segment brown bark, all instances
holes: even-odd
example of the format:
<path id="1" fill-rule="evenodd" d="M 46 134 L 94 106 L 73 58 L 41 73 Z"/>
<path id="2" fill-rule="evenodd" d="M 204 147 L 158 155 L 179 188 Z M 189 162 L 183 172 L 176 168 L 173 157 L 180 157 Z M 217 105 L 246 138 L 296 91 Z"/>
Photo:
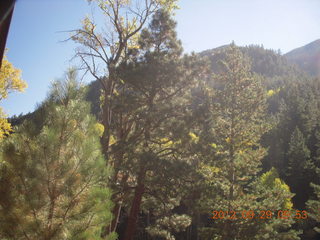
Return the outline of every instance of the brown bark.
<path id="1" fill-rule="evenodd" d="M 114 208 L 113 209 L 113 214 L 114 218 L 111 223 L 109 227 L 109 233 L 116 231 L 116 230 L 118 223 L 120 215 L 121 210 L 122 208 L 122 204 L 116 204 Z"/>
<path id="2" fill-rule="evenodd" d="M 114 80 L 110 77 L 105 81 L 107 81 L 106 85 L 106 89 L 104 89 L 104 100 L 102 104 L 102 123 L 104 127 L 104 131 L 101 139 L 102 149 L 104 155 L 106 160 L 106 164 L 108 165 L 108 158 L 109 145 L 110 135 L 111 115 L 111 105 L 110 100 L 112 92 L 111 86 L 113 81 Z"/>
<path id="3" fill-rule="evenodd" d="M 145 170 L 141 169 L 138 179 L 138 184 L 135 189 L 134 199 L 133 200 L 130 211 L 124 236 L 122 240 L 132 240 L 136 229 L 136 225 L 138 216 L 140 209 L 143 194 L 145 189 L 144 182 L 145 174 Z"/>

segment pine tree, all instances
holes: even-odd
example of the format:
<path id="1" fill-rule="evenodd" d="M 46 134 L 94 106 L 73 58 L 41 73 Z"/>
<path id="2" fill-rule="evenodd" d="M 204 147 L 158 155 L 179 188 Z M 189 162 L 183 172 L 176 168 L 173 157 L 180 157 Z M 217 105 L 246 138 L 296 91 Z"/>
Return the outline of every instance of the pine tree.
<path id="1" fill-rule="evenodd" d="M 86 16 L 82 22 L 82 27 L 74 31 L 71 39 L 80 46 L 77 50 L 77 55 L 87 70 L 101 85 L 101 96 L 100 100 L 101 114 L 101 122 L 105 129 L 101 138 L 102 150 L 108 163 L 109 159 L 111 146 L 114 142 L 114 133 L 112 134 L 110 126 L 116 121 L 113 119 L 117 106 L 113 106 L 118 94 L 117 89 L 121 88 L 123 83 L 118 73 L 117 69 L 122 63 L 127 61 L 131 52 L 137 50 L 139 47 L 138 39 L 142 29 L 146 26 L 153 14 L 162 8 L 170 12 L 177 8 L 176 4 L 177 0 L 140 0 L 134 1 L 112 0 L 105 1 L 103 0 L 87 0 L 92 3 L 95 3 L 109 26 L 101 31 L 92 18 Z M 113 197 L 115 206 L 112 212 L 115 217 L 109 226 L 106 226 L 106 234 L 116 231 L 121 210 L 121 206 L 117 197 Z M 120 166 L 123 161 L 123 151 L 118 151 L 117 156 L 119 162 L 115 164 Z M 127 129 L 126 123 L 122 122 L 119 128 L 125 130 L 122 135 L 127 135 L 125 133 Z M 124 176 L 123 182 L 126 181 Z"/>
<path id="2" fill-rule="evenodd" d="M 249 61 L 233 43 L 224 53 L 225 58 L 219 71 L 214 77 L 214 81 L 208 83 L 208 87 L 212 89 L 207 92 L 212 92 L 209 96 L 213 102 L 208 110 L 212 115 L 211 127 L 210 132 L 212 134 L 211 141 L 206 143 L 212 147 L 211 155 L 206 157 L 200 169 L 206 179 L 208 188 L 207 192 L 211 192 L 210 199 L 205 201 L 206 193 L 200 201 L 200 209 L 208 211 L 224 211 L 242 213 L 242 211 L 254 211 L 256 215 L 260 210 L 272 210 L 273 205 L 261 204 L 265 199 L 257 194 L 259 184 L 255 183 L 259 172 L 262 158 L 267 154 L 266 149 L 260 145 L 260 138 L 271 128 L 266 119 L 266 93 L 261 84 L 261 78 L 251 73 Z M 252 219 L 243 219 L 241 218 L 236 220 L 228 219 L 214 220 L 213 229 L 213 234 L 209 237 L 216 239 L 228 240 L 235 239 L 260 239 L 261 236 L 259 232 L 260 220 Z M 265 229 L 269 229 L 271 233 L 276 227 L 271 224 Z M 283 201 L 291 196 L 287 193 L 281 196 Z M 283 227 L 287 228 L 291 225 L 284 222 Z M 294 232 L 291 239 L 296 239 Z M 278 239 L 287 239 L 279 237 Z"/>
<path id="3" fill-rule="evenodd" d="M 222 63 L 225 71 L 217 76 L 215 80 L 221 90 L 217 90 L 215 107 L 217 119 L 214 126 L 217 146 L 216 159 L 213 165 L 219 172 L 219 179 L 217 183 L 222 195 L 219 196 L 214 207 L 215 210 L 235 211 L 249 210 L 253 202 L 246 193 L 250 192 L 250 189 L 245 189 L 254 176 L 259 172 L 259 167 L 261 159 L 265 156 L 266 150 L 260 146 L 259 141 L 261 137 L 268 129 L 264 118 L 266 107 L 265 96 L 259 79 L 251 74 L 249 60 L 232 44 L 226 54 L 226 59 Z M 241 230 L 241 221 L 238 222 L 224 221 L 221 234 L 222 239 L 235 239 Z"/>
<path id="4" fill-rule="evenodd" d="M 54 83 L 49 99 L 44 103 L 45 113 L 43 117 L 43 126 L 40 130 L 32 121 L 26 121 L 20 126 L 15 131 L 3 144 L 2 148 L 0 184 L 0 236 L 9 239 L 43 240 L 82 239 L 100 239 L 102 226 L 111 219 L 110 208 L 110 193 L 107 184 L 109 174 L 100 148 L 99 135 L 101 136 L 103 130 L 90 113 L 90 105 L 82 100 L 84 95 L 84 88 L 78 85 L 75 80 L 75 71 L 70 71 L 67 76 L 69 80 Z"/>
<path id="5" fill-rule="evenodd" d="M 288 160 L 287 171 L 287 176 L 288 182 L 293 192 L 296 193 L 295 197 L 293 198 L 295 206 L 300 209 L 304 209 L 304 205 L 308 198 L 308 192 L 312 192 L 309 186 L 312 176 L 314 173 L 315 166 L 314 165 L 310 158 L 310 151 L 306 145 L 304 137 L 301 131 L 296 127 L 291 137 L 289 144 L 289 149 L 287 155 Z"/>
<path id="6" fill-rule="evenodd" d="M 256 204 L 250 207 L 253 208 L 258 209 L 258 213 L 260 218 L 251 225 L 252 228 L 249 233 L 251 236 L 247 234 L 247 239 L 280 239 L 282 240 L 291 239 L 289 240 L 300 239 L 298 236 L 302 231 L 297 231 L 291 227 L 295 222 L 295 218 L 300 219 L 300 221 L 304 221 L 307 217 L 307 215 L 301 216 L 301 211 L 293 209 L 292 197 L 295 195 L 291 193 L 289 186 L 279 178 L 279 174 L 275 168 L 272 168 L 271 170 L 261 175 L 254 183 L 254 191 L 252 195 L 256 198 Z M 290 218 L 286 216 L 281 214 L 290 214 Z"/>
<path id="7" fill-rule="evenodd" d="M 313 187 L 316 197 L 316 199 L 311 199 L 307 201 L 307 204 L 306 204 L 309 211 L 309 216 L 317 222 L 317 227 L 314 228 L 314 230 L 320 234 L 320 196 L 320 185 L 312 184 L 310 185 Z M 319 175 L 320 177 L 320 172 Z"/>
<path id="8" fill-rule="evenodd" d="M 195 56 L 182 56 L 182 47 L 175 30 L 176 23 L 172 20 L 169 13 L 163 10 L 159 10 L 155 14 L 148 28 L 143 30 L 139 42 L 139 49 L 131 52 L 130 59 L 118 67 L 119 75 L 123 81 L 123 85 L 116 89 L 119 97 L 115 98 L 112 131 L 115 141 L 111 148 L 112 152 L 110 162 L 114 166 L 116 179 L 115 192 L 119 193 L 115 198 L 127 205 L 128 218 L 123 239 L 132 239 L 135 231 L 139 214 L 142 210 L 152 218 L 150 224 L 155 226 L 148 226 L 149 234 L 161 236 L 172 236 L 172 232 L 179 231 L 187 226 L 190 222 L 189 217 L 182 215 L 172 215 L 171 209 L 180 204 L 181 197 L 186 191 L 180 188 L 172 188 L 173 185 L 182 186 L 183 179 L 188 178 L 193 171 L 189 164 L 181 156 L 181 140 L 182 132 L 180 128 L 186 103 L 184 97 L 201 69 Z"/>

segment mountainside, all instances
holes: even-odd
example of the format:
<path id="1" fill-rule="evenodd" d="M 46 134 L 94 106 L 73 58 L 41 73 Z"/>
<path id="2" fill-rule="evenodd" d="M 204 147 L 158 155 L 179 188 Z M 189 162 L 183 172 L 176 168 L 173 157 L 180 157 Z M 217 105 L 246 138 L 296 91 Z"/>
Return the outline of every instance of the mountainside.
<path id="1" fill-rule="evenodd" d="M 295 64 L 301 68 L 301 69 L 310 74 L 313 76 L 319 76 L 320 74 L 320 39 L 317 40 L 312 42 L 306 45 L 299 48 L 293 50 L 289 52 L 284 55 L 288 60 L 290 62 Z"/>
<path id="2" fill-rule="evenodd" d="M 297 79 L 304 75 L 300 68 L 291 63 L 287 58 L 288 57 L 280 54 L 280 53 L 270 49 L 264 49 L 264 47 L 257 45 L 251 45 L 243 47 L 239 47 L 242 52 L 249 57 L 252 64 L 252 72 L 256 73 L 264 77 L 264 85 L 269 89 L 274 89 L 284 85 L 286 80 L 290 81 L 293 79 Z M 208 58 L 210 62 L 212 71 L 216 73 L 219 72 L 220 66 L 219 62 L 225 58 L 225 50 L 230 45 L 225 45 L 198 53 L 200 56 Z M 88 85 L 88 89 L 87 100 L 92 104 L 92 113 L 98 115 L 100 106 L 99 102 L 100 90 L 100 82 L 94 81 Z M 31 113 L 21 116 L 16 116 L 11 118 L 10 121 L 13 125 L 18 125 L 25 119 L 34 117 L 39 110 L 37 110 L 33 113 Z M 319 43 L 319 50 L 320 48 L 320 41 Z"/>
<path id="3" fill-rule="evenodd" d="M 301 74 L 301 70 L 297 68 L 283 56 L 279 53 L 273 50 L 265 49 L 261 46 L 257 45 L 251 45 L 243 47 L 239 47 L 242 52 L 250 58 L 252 65 L 252 71 L 265 77 L 271 77 L 287 75 L 292 73 L 297 74 Z M 224 58 L 224 49 L 229 46 L 228 45 L 204 51 L 199 54 L 202 56 L 207 56 L 211 62 L 211 66 L 213 71 L 219 71 L 219 66 L 218 61 Z"/>
<path id="4" fill-rule="evenodd" d="M 190 230 L 175 235 L 176 239 L 193 239 L 209 229 L 209 235 L 220 228 L 219 223 L 207 226 L 208 220 L 207 209 L 200 213 L 193 205 L 209 209 L 222 209 L 231 201 L 224 201 L 229 194 L 225 189 L 237 189 L 239 200 L 234 205 L 237 209 L 241 204 L 246 203 L 243 209 L 253 207 L 265 209 L 284 209 L 296 211 L 301 214 L 307 210 L 314 214 L 315 192 L 310 183 L 320 185 L 320 126 L 319 122 L 320 110 L 320 78 L 312 78 L 308 69 L 301 68 L 279 52 L 254 45 L 239 47 L 226 45 L 202 52 L 197 55 L 206 58 L 212 71 L 195 72 L 200 85 L 196 86 L 180 80 L 188 79 L 188 74 L 181 77 L 182 71 L 191 71 L 192 64 L 202 64 L 202 61 L 190 61 L 185 69 L 182 64 L 171 70 L 172 60 L 163 59 L 134 66 L 127 65 L 124 76 L 111 105 L 114 116 L 108 127 L 114 140 L 108 152 L 109 160 L 120 159 L 115 180 L 116 184 L 123 184 L 120 189 L 126 189 L 131 183 L 134 189 L 142 189 L 139 202 L 147 209 L 137 217 L 137 239 L 147 239 L 145 230 L 160 217 L 153 213 L 154 209 L 152 203 L 167 205 L 165 194 L 170 194 L 173 185 L 188 189 L 186 197 L 180 197 L 180 191 L 175 191 L 169 207 L 165 206 L 164 219 L 172 215 L 177 217 L 177 223 L 191 221 Z M 46 115 L 52 110 L 48 101 L 57 101 L 58 98 L 51 97 L 46 100 L 32 113 L 11 118 L 12 126 L 21 124 L 28 118 L 33 124 L 22 126 L 33 134 L 22 138 L 22 150 L 26 146 L 29 151 L 41 152 L 35 148 L 31 148 L 46 138 L 49 150 L 51 133 L 48 126 L 61 115 L 45 119 Z M 288 222 L 278 227 L 283 235 L 279 238 L 279 233 L 275 231 L 269 235 L 265 235 L 266 224 L 261 221 L 254 229 L 262 229 L 262 234 L 270 239 L 294 239 L 313 240 L 319 239 L 319 234 L 312 229 L 320 225 L 310 217 L 307 222 Z M 59 146 L 79 127 L 80 121 L 64 117 L 76 112 L 81 112 L 83 108 L 78 108 L 74 108 L 69 114 L 66 109 L 60 129 L 68 129 L 67 134 L 52 135 Z M 100 105 L 101 85 L 97 80 L 88 85 L 86 100 L 91 103 L 91 112 L 100 120 Z M 297 61 L 303 57 L 307 59 L 316 51 L 319 41 L 309 46 L 294 50 Z M 119 217 L 119 229 L 124 229 L 131 215 L 129 199 Z M 159 191 L 159 203 L 152 193 L 151 199 L 141 197 L 145 190 L 151 193 Z M 66 148 L 57 147 L 59 159 L 63 151 L 79 141 L 75 139 Z M 46 136 L 50 136 L 31 145 L 32 136 Z M 190 212 L 198 214 L 197 223 L 193 224 L 193 217 L 188 220 Z M 47 146 L 38 158 L 47 160 Z M 68 104 L 70 99 L 67 94 L 59 102 Z M 128 194 L 134 202 L 137 194 L 134 190 Z M 249 224 L 248 235 L 244 239 L 253 239 Z M 189 93 L 178 95 L 181 89 L 188 89 Z M 32 178 L 34 178 L 33 164 L 29 166 Z M 203 199 L 209 199 L 211 202 L 202 205 Z M 94 124 L 102 133 L 104 127 Z M 236 171 L 240 174 L 238 180 L 234 180 Z M 130 181 L 122 183 L 125 174 Z M 296 238 L 298 231 L 303 230 L 301 236 Z M 7 157 L 15 150 L 8 149 Z M 187 176 L 183 179 L 175 179 L 176 176 Z M 23 162 L 25 155 L 17 155 Z M 282 224 L 277 218 L 273 224 Z M 28 165 L 33 158 L 27 157 Z M 143 180 L 135 182 L 141 175 Z M 12 134 L 22 134 L 18 130 Z M 233 169 L 231 173 L 221 173 Z M 176 227 L 176 219 L 172 222 Z M 287 226 L 291 228 L 287 234 Z M 199 164 L 200 170 L 195 171 Z M 148 147 L 147 154 L 144 147 Z M 198 163 L 189 165 L 193 161 Z M 151 174 L 147 176 L 147 169 Z M 171 99 L 176 94 L 177 98 Z M 227 237 L 223 239 L 235 239 Z M 242 199 L 245 194 L 249 195 Z"/>

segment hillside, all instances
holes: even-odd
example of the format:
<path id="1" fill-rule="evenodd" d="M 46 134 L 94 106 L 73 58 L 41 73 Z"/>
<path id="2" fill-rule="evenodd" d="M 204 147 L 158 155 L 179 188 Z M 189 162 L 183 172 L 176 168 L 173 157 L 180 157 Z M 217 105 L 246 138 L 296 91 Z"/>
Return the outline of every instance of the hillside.
<path id="1" fill-rule="evenodd" d="M 250 46 L 240 47 L 241 51 L 249 57 L 251 61 L 252 65 L 252 71 L 265 77 L 271 77 L 288 75 L 295 74 L 301 74 L 303 73 L 283 56 L 279 53 L 273 50 L 269 49 L 265 49 L 264 47 L 257 45 L 248 45 Z M 218 62 L 224 58 L 224 50 L 228 45 L 204 51 L 199 54 L 202 56 L 207 56 L 211 62 L 211 66 L 213 71 L 219 71 L 219 66 Z"/>
<path id="2" fill-rule="evenodd" d="M 224 148 L 229 147 L 229 137 L 214 135 L 216 131 L 225 131 L 226 127 L 232 125 L 233 120 L 226 125 L 225 124 L 234 113 L 230 114 L 232 108 L 237 116 L 233 118 L 240 126 L 238 132 L 243 133 L 243 129 L 247 129 L 240 139 L 244 136 L 249 136 L 249 148 L 247 143 L 244 149 L 251 153 L 257 149 L 251 145 L 251 139 L 255 138 L 255 131 L 260 134 L 259 141 L 254 145 L 262 149 L 268 149 L 268 154 L 260 157 L 262 173 L 277 176 L 282 179 L 281 186 L 286 189 L 290 189 L 293 195 L 286 194 L 285 199 L 299 211 L 304 211 L 307 207 L 308 200 L 314 198 L 314 193 L 309 183 L 320 184 L 318 174 L 320 168 L 319 157 L 320 150 L 319 146 L 320 132 L 319 118 L 320 114 L 320 84 L 319 79 L 313 79 L 298 67 L 293 65 L 287 58 L 276 51 L 265 49 L 261 46 L 252 45 L 244 47 L 235 48 L 237 54 L 231 55 L 228 45 L 198 53 L 203 57 L 207 57 L 214 75 L 204 72 L 205 78 L 201 77 L 195 80 L 203 81 L 205 92 L 200 87 L 190 94 L 191 102 L 182 109 L 191 115 L 185 115 L 192 125 L 196 123 L 196 127 L 188 126 L 184 135 L 192 137 L 193 144 L 188 143 L 188 147 L 192 147 L 192 151 L 201 153 L 205 160 L 211 159 L 223 166 L 226 162 L 227 158 L 220 160 L 222 152 L 216 151 L 217 143 L 207 144 L 205 143 L 219 141 L 220 147 L 226 144 Z M 165 174 L 170 174 L 168 179 L 175 177 L 178 168 L 184 171 L 182 175 L 190 174 L 192 181 L 197 181 L 198 175 L 192 172 L 193 167 L 186 167 L 186 165 L 171 165 L 171 161 L 157 157 L 155 163 L 150 164 L 155 169 L 154 173 L 164 169 L 161 176 Z M 38 134 L 43 127 L 45 122 L 44 117 L 47 113 L 45 101 L 35 112 L 10 119 L 12 125 L 19 125 L 26 119 L 31 119 L 36 129 L 29 128 Z M 144 99 L 138 102 L 133 111 L 125 105 L 129 102 L 127 96 L 128 91 L 122 91 L 124 101 L 119 101 L 119 105 L 134 116 L 138 113 L 140 117 L 134 120 L 137 124 L 143 124 L 150 114 L 140 103 L 149 103 Z M 88 85 L 87 99 L 91 104 L 91 112 L 101 119 L 99 112 L 100 82 L 94 81 Z M 180 131 L 177 124 L 184 123 L 173 114 L 170 121 L 166 121 L 167 115 L 163 120 L 163 126 L 168 126 L 165 131 L 160 128 L 157 121 L 153 130 L 166 135 L 169 131 L 173 136 Z M 317 224 L 311 221 L 304 225 L 292 225 L 292 230 L 304 230 L 301 239 L 308 240 L 318 239 L 317 233 L 313 229 Z M 131 153 L 126 148 L 134 149 L 134 151 L 140 151 L 135 141 L 125 139 L 125 144 L 119 142 L 112 147 L 113 155 L 124 145 L 129 157 L 124 160 L 131 160 Z M 187 214 L 189 210 L 187 203 L 179 203 L 169 214 Z M 189 231 L 182 233 L 175 239 L 180 240 L 200 233 L 201 228 L 195 225 L 191 225 L 197 233 Z M 268 110 L 266 115 L 260 115 L 264 118 L 258 126 L 252 117 L 257 115 L 256 109 L 260 109 L 264 112 L 266 106 Z M 251 63 L 251 71 L 247 65 L 237 71 L 237 66 L 243 64 L 241 52 L 248 56 Z M 175 102 L 168 104 L 167 113 L 168 117 L 178 109 L 173 104 L 180 102 L 181 98 L 177 98 Z M 111 128 L 115 134 L 121 128 L 117 128 L 122 119 L 122 110 L 120 117 Z M 141 233 L 146 215 L 142 215 L 138 222 Z M 226 70 L 221 68 L 220 61 L 225 62 L 229 72 L 228 76 L 224 77 Z M 159 78 L 152 76 L 147 79 L 165 85 Z M 207 216 L 203 215 L 197 221 L 204 224 L 207 220 Z M 264 126 L 269 128 L 269 123 L 272 128 L 269 132 L 262 132 Z M 130 79 L 134 76 L 130 76 L 124 81 L 130 88 Z M 163 110 L 162 106 L 158 103 L 159 111 L 158 119 Z M 125 220 L 121 220 L 119 224 L 121 228 L 125 227 Z M 162 184 L 166 178 L 155 179 Z M 134 169 L 131 165 L 127 165 L 128 172 Z M 268 191 L 273 187 L 267 186 L 262 192 Z M 216 204 L 220 202 L 215 199 L 209 204 Z M 240 170 L 244 169 L 246 175 L 248 167 L 244 166 Z M 279 197 L 278 192 L 269 192 Z M 260 76 L 251 77 L 252 72 Z M 234 76 L 242 76 L 245 71 L 245 77 L 239 78 Z M 162 142 L 152 141 L 159 146 Z M 262 87 L 257 79 L 262 79 Z M 207 92 L 207 89 L 219 90 Z M 253 81 L 248 86 L 246 81 Z M 236 83 L 236 88 L 229 87 Z M 199 139 L 203 142 L 197 146 Z M 129 217 L 124 213 L 123 219 Z M 254 158 L 249 157 L 246 163 Z M 171 80 L 172 74 L 166 78 Z M 222 112 L 221 106 L 226 106 Z M 251 91 L 244 92 L 243 88 Z M 135 91 L 140 89 L 131 87 Z M 285 239 L 299 239 L 290 237 Z M 242 146 L 242 143 L 233 146 Z M 181 160 L 186 156 L 181 155 Z M 241 157 L 245 156 L 242 151 Z M 183 151 L 187 148 L 181 147 Z M 235 94 L 232 96 L 232 89 Z M 228 81 L 233 81 L 231 85 Z"/>
<path id="3" fill-rule="evenodd" d="M 301 68 L 301 69 L 310 74 L 313 76 L 319 76 L 320 72 L 320 39 L 317 40 L 312 42 L 306 45 L 299 48 L 297 48 L 289 52 L 284 55 L 288 60 L 290 62 L 295 64 Z"/>
<path id="4" fill-rule="evenodd" d="M 252 71 L 260 75 L 264 76 L 264 84 L 268 89 L 272 88 L 276 88 L 285 84 L 284 80 L 288 79 L 297 78 L 297 76 L 303 76 L 304 73 L 299 69 L 301 68 L 295 66 L 287 60 L 287 58 L 279 53 L 273 50 L 265 49 L 261 46 L 257 45 L 250 45 L 245 47 L 239 47 L 241 51 L 249 57 L 252 64 Z M 211 70 L 216 73 L 219 72 L 220 65 L 219 61 L 223 60 L 225 56 L 224 57 L 225 49 L 230 45 L 225 45 L 212 49 L 206 50 L 197 54 L 203 57 L 207 57 L 209 59 L 211 66 Z M 99 111 L 99 107 L 100 85 L 97 81 L 94 81 L 89 84 L 88 88 L 88 92 L 87 99 L 92 105 L 92 113 L 98 115 Z M 10 119 L 10 122 L 14 125 L 19 125 L 24 120 L 28 118 L 32 118 L 38 110 L 33 113 L 29 113 L 25 115 L 21 116 L 15 116 Z"/>

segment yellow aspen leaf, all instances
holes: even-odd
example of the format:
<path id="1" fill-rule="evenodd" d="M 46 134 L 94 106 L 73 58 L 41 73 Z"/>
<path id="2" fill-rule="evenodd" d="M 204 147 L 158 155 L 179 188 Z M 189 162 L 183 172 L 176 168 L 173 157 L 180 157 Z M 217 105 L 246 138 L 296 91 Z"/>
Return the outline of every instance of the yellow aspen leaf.
<path id="1" fill-rule="evenodd" d="M 217 146 L 215 143 L 213 143 L 209 145 L 214 148 L 214 149 L 218 147 Z"/>
<path id="2" fill-rule="evenodd" d="M 116 143 L 116 138 L 112 135 L 111 135 L 109 140 L 109 144 L 110 146 Z"/>
<path id="3" fill-rule="evenodd" d="M 102 124 L 98 123 L 96 123 L 95 126 L 94 125 L 96 131 L 100 138 L 101 136 L 102 138 L 102 136 L 104 132 L 104 126 Z"/>
<path id="4" fill-rule="evenodd" d="M 192 141 L 196 143 L 198 143 L 199 139 L 199 137 L 195 134 L 191 132 L 189 132 L 189 136 L 190 136 Z"/>
<path id="5" fill-rule="evenodd" d="M 172 141 L 165 137 L 165 138 L 160 139 L 160 141 L 163 145 L 163 147 L 168 148 L 166 147 L 170 147 L 174 144 L 173 141 Z"/>
<path id="6" fill-rule="evenodd" d="M 274 95 L 275 93 L 275 91 L 271 89 L 271 91 L 270 89 L 267 93 L 267 96 L 270 97 Z"/>

